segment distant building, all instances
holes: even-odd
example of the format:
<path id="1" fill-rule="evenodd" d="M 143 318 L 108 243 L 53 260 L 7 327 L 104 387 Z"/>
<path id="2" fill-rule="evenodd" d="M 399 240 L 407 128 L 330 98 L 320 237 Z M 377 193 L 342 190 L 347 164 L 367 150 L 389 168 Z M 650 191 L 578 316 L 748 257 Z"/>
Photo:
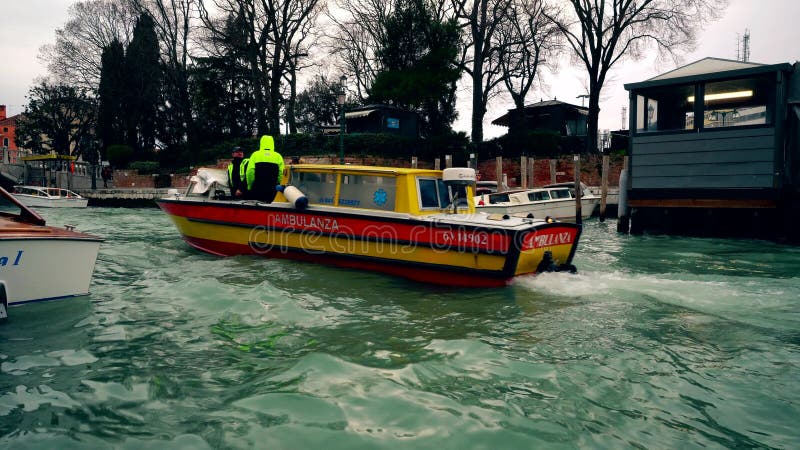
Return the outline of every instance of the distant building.
<path id="1" fill-rule="evenodd" d="M 657 232 L 719 236 L 730 235 L 772 238 L 780 236 L 797 239 L 796 224 L 800 214 L 800 156 L 798 149 L 800 114 L 800 63 L 768 65 L 712 58 L 706 58 L 641 82 L 625 84 L 630 96 L 630 180 L 628 197 L 631 210 L 630 232 Z"/>
<path id="2" fill-rule="evenodd" d="M 522 118 L 518 117 L 520 113 L 516 108 L 508 110 L 506 114 L 491 122 L 495 125 L 509 127 L 509 133 L 513 133 L 522 128 L 528 130 L 548 130 L 560 133 L 563 136 L 574 136 L 585 137 L 588 133 L 587 123 L 588 107 L 574 105 L 556 100 L 548 100 L 524 106 Z"/>
<path id="3" fill-rule="evenodd" d="M 16 115 L 11 117 L 7 117 L 6 105 L 0 105 L 0 147 L 3 147 L 9 150 L 17 150 L 17 146 L 15 142 L 16 130 L 16 123 L 20 115 Z"/>
<path id="4" fill-rule="evenodd" d="M 407 110 L 384 104 L 373 104 L 345 111 L 346 133 L 383 133 L 396 134 L 417 139 L 420 135 L 420 118 L 416 112 Z"/>

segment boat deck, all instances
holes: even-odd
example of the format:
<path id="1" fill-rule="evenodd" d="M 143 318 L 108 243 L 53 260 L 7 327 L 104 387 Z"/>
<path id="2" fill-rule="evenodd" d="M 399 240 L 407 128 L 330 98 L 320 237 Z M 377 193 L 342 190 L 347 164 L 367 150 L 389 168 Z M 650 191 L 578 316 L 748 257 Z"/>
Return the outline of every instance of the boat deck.
<path id="1" fill-rule="evenodd" d="M 12 218 L 0 216 L 0 240 L 24 238 L 32 238 L 41 237 L 46 238 L 103 240 L 102 239 L 72 230 L 44 225 L 36 225 L 18 221 Z"/>

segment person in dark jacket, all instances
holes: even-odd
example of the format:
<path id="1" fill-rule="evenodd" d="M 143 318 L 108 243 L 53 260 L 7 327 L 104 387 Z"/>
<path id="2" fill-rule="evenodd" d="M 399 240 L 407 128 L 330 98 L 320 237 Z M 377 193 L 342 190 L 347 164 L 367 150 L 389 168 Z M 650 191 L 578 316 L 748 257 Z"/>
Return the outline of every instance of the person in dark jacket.
<path id="1" fill-rule="evenodd" d="M 242 197 L 246 187 L 241 177 L 243 156 L 243 150 L 239 147 L 235 147 L 232 151 L 232 161 L 228 166 L 227 170 L 228 174 L 228 183 L 232 197 Z"/>
<path id="2" fill-rule="evenodd" d="M 260 141 L 260 148 L 254 152 L 249 159 L 249 163 L 246 169 L 246 180 L 249 197 L 269 204 L 273 201 L 277 191 L 276 187 L 283 180 L 284 164 L 283 157 L 275 150 L 273 136 L 263 135 Z"/>

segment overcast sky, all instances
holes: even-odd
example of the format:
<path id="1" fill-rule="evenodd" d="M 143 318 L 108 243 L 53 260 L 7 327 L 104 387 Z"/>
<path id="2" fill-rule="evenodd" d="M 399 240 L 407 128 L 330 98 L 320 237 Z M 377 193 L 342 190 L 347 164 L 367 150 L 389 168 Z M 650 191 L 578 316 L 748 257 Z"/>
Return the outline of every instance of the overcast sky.
<path id="1" fill-rule="evenodd" d="M 749 29 L 751 38 L 751 62 L 771 64 L 800 61 L 800 0 L 730 0 L 730 6 L 718 21 L 708 24 L 700 34 L 696 51 L 683 57 L 684 64 L 709 56 L 730 59 L 736 59 L 737 37 Z M 3 5 L 0 23 L 0 55 L 2 60 L 0 79 L 0 104 L 7 104 L 9 116 L 23 111 L 27 92 L 36 78 L 45 74 L 47 69 L 37 60 L 40 46 L 54 42 L 54 30 L 63 26 L 67 17 L 67 9 L 75 0 L 1 0 Z M 622 127 L 621 108 L 627 105 L 627 94 L 622 84 L 641 81 L 675 68 L 671 65 L 658 67 L 651 58 L 643 61 L 623 61 L 614 66 L 602 92 L 600 122 L 600 129 L 618 129 Z M 565 64 L 557 74 L 544 78 L 549 87 L 548 92 L 537 92 L 529 96 L 528 103 L 552 98 L 580 105 L 582 100 L 575 97 L 585 93 L 585 78 L 579 70 Z M 512 105 L 504 102 L 497 102 L 489 107 L 484 134 L 489 138 L 505 133 L 506 128 L 489 125 L 490 121 L 503 114 Z M 458 109 L 460 116 L 455 125 L 456 129 L 469 132 L 470 118 L 469 96 L 460 91 Z"/>

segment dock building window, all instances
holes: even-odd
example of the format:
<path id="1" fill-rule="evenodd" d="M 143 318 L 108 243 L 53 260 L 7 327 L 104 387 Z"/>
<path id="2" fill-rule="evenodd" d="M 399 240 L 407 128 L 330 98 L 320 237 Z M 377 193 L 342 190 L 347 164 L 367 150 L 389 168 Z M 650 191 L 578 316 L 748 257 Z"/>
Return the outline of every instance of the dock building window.
<path id="1" fill-rule="evenodd" d="M 745 126 L 772 125 L 775 106 L 775 87 L 774 74 L 729 80 L 709 82 L 692 85 L 662 86 L 642 89 L 636 92 L 635 105 L 636 110 L 635 125 L 637 134 L 657 132 L 694 131 L 701 129 L 712 129 Z M 695 105 L 698 95 L 701 100 L 701 104 Z M 696 120 L 696 114 L 700 119 Z"/>
<path id="2" fill-rule="evenodd" d="M 687 99 L 695 95 L 695 85 L 684 85 L 682 86 L 673 86 L 652 88 L 639 92 L 636 98 L 637 103 L 636 128 L 637 133 L 668 131 L 689 130 L 694 127 L 694 104 Z"/>
<path id="3" fill-rule="evenodd" d="M 703 110 L 703 128 L 722 128 L 755 125 L 765 125 L 772 124 L 772 112 L 774 108 L 774 81 L 767 77 L 755 77 L 751 78 L 705 83 Z"/>

